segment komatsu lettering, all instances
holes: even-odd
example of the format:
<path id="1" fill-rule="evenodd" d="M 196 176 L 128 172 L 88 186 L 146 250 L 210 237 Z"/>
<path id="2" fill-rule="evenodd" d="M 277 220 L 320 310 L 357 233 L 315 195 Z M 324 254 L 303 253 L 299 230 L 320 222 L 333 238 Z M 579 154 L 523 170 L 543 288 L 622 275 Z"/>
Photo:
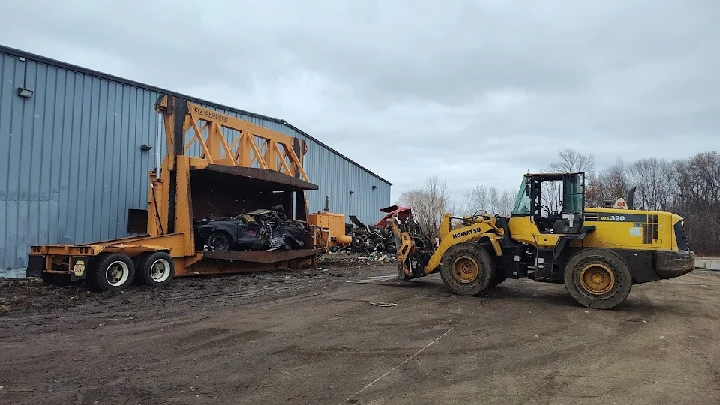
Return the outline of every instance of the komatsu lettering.
<path id="1" fill-rule="evenodd" d="M 458 238 L 463 237 L 476 233 L 480 233 L 482 232 L 481 228 L 476 228 L 468 230 L 454 234 L 453 235 L 453 239 L 457 239 Z"/>

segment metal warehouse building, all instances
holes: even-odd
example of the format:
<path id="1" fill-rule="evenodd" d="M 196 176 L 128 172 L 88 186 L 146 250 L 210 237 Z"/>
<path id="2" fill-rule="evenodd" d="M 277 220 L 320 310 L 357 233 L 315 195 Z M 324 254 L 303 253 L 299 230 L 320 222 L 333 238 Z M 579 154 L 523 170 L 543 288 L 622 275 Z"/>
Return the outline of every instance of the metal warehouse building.
<path id="1" fill-rule="evenodd" d="M 145 208 L 147 203 L 148 173 L 155 165 L 156 138 L 159 118 L 153 108 L 159 93 L 178 94 L 173 92 L 94 71 L 0 45 L 0 276 L 24 276 L 29 246 L 35 244 L 83 243 L 126 236 L 127 209 Z M 311 182 L 319 186 L 319 191 L 307 191 L 310 213 L 323 210 L 328 196 L 331 211 L 356 216 L 362 221 L 374 223 L 381 217 L 380 208 L 390 205 L 390 183 L 285 121 L 181 95 L 203 106 L 306 141 L 309 148 L 303 165 Z M 143 145 L 153 146 L 149 152 Z"/>

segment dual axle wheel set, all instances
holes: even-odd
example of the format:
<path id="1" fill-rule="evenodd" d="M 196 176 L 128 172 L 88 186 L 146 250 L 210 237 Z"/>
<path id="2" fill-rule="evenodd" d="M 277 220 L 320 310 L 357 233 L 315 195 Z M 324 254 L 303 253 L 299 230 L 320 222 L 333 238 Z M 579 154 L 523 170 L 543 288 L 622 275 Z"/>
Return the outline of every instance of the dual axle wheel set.
<path id="1" fill-rule="evenodd" d="M 91 258 L 85 272 L 85 280 L 89 288 L 95 291 L 118 291 L 124 289 L 132 284 L 154 287 L 164 287 L 172 281 L 175 273 L 175 266 L 172 258 L 167 252 L 147 252 L 133 258 L 121 253 L 103 253 Z M 44 273 L 43 278 L 45 282 L 55 285 L 65 285 L 78 283 L 83 280 L 70 281 L 70 276 Z"/>

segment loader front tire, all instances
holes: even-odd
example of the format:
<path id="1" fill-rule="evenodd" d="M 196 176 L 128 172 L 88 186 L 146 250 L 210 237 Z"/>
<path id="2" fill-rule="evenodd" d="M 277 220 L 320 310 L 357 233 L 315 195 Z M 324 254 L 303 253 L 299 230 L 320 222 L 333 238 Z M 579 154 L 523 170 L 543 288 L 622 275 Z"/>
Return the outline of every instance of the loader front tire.
<path id="1" fill-rule="evenodd" d="M 442 262 L 440 269 L 440 274 L 444 284 L 454 293 L 458 295 L 477 295 L 488 287 L 492 273 L 493 259 L 486 250 L 471 243 L 462 243 L 452 247 L 443 255 Z"/>
<path id="2" fill-rule="evenodd" d="M 104 253 L 95 257 L 91 262 L 86 279 L 90 288 L 98 292 L 107 291 L 119 291 L 125 288 L 133 282 L 135 271 L 135 266 L 132 260 L 126 255 L 117 253 Z"/>
<path id="3" fill-rule="evenodd" d="M 632 278 L 628 266 L 622 258 L 609 250 L 599 249 L 587 249 L 579 252 L 570 258 L 565 269 L 565 287 L 569 294 L 580 304 L 586 307 L 596 309 L 611 309 L 622 303 L 630 293 L 632 284 Z"/>

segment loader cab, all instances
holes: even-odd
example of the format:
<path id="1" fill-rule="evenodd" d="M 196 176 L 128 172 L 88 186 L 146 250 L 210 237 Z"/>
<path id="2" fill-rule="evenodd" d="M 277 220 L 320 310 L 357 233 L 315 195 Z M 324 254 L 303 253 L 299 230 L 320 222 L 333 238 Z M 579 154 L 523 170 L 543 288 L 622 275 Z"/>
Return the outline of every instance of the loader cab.
<path id="1" fill-rule="evenodd" d="M 582 228 L 585 200 L 585 175 L 582 171 L 574 173 L 551 173 L 529 174 L 524 175 L 511 216 L 516 217 L 529 217 L 541 233 L 566 234 L 578 234 Z"/>

